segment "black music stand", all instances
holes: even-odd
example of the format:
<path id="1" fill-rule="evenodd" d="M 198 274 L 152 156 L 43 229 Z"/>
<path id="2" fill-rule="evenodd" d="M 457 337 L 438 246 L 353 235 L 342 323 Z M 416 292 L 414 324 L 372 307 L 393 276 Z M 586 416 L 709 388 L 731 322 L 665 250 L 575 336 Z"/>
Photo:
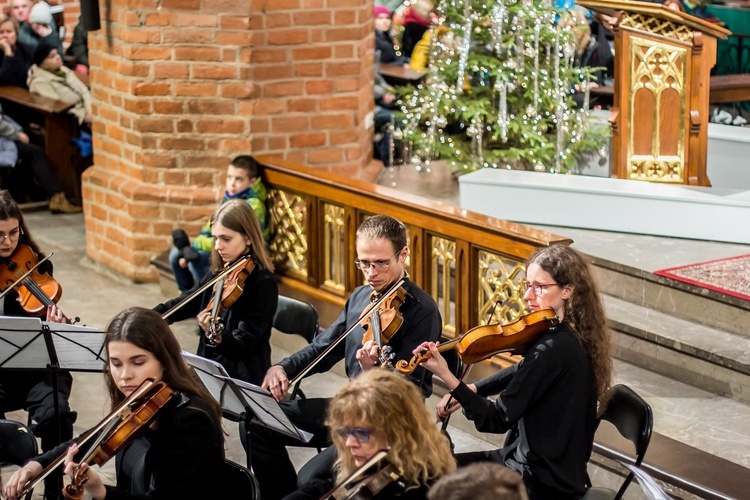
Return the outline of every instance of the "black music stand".
<path id="1" fill-rule="evenodd" d="M 294 426 L 283 412 L 278 403 L 268 391 L 256 385 L 229 377 L 224 367 L 217 362 L 182 351 L 183 356 L 196 373 L 208 390 L 221 406 L 224 416 L 228 419 L 234 421 L 244 421 L 247 429 L 251 420 L 255 420 L 262 425 L 281 433 L 304 442 L 308 442 L 312 439 L 313 435 Z M 249 442 L 245 441 L 245 446 L 248 466 L 251 462 Z"/>
<path id="2" fill-rule="evenodd" d="M 0 317 L 0 370 L 27 371 L 52 371 L 52 384 L 54 413 L 58 442 L 61 441 L 61 429 L 58 394 L 58 373 L 62 371 L 103 372 L 105 360 L 103 354 L 104 333 L 98 329 L 66 324 L 44 322 L 37 318 L 11 317 Z"/>

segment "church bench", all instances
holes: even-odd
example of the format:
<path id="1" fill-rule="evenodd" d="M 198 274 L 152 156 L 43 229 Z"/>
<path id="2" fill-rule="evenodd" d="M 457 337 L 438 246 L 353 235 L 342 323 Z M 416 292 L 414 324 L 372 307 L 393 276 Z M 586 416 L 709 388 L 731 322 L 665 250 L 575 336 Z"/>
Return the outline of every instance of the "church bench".
<path id="1" fill-rule="evenodd" d="M 45 154 L 51 170 L 68 198 L 72 200 L 81 200 L 81 175 L 83 170 L 90 165 L 90 161 L 86 162 L 80 156 L 77 148 L 71 140 L 79 135 L 79 126 L 75 117 L 66 112 L 71 108 L 72 104 L 32 94 L 28 90 L 11 86 L 0 86 L 0 99 L 4 112 L 18 121 L 38 123 L 44 127 L 44 133 L 43 137 Z"/>

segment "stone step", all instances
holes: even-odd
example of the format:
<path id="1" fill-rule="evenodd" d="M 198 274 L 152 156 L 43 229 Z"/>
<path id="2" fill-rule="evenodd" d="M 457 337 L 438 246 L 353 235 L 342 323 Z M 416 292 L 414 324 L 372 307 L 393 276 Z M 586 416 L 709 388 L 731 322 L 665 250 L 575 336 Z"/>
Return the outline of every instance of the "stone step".
<path id="1" fill-rule="evenodd" d="M 591 260 L 598 283 L 603 293 L 649 309 L 658 311 L 699 324 L 750 337 L 750 301 L 656 275 L 651 272 L 597 257 L 591 255 Z"/>
<path id="2" fill-rule="evenodd" d="M 744 402 L 750 402 L 750 338 L 745 336 L 713 328 L 634 304 L 612 296 L 603 295 L 609 325 L 613 332 L 614 355 L 620 359 L 671 378 L 717 394 L 730 396 Z"/>

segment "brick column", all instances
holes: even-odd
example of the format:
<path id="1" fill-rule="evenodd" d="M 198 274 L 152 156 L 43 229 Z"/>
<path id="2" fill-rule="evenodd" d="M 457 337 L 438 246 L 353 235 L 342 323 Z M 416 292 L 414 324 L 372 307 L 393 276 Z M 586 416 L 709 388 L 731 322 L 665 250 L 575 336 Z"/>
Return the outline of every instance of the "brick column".
<path id="1" fill-rule="evenodd" d="M 137 0 L 136 4 L 113 0 L 109 11 L 101 3 L 102 29 L 89 37 L 92 89 L 94 97 L 94 166 L 83 174 L 88 256 L 139 282 L 157 279 L 149 260 L 170 246 L 170 230 L 179 226 L 194 235 L 217 205 L 227 163 L 237 154 L 273 154 L 290 160 L 355 176 L 370 162 L 372 131 L 367 115 L 372 111 L 373 50 L 372 0 Z"/>

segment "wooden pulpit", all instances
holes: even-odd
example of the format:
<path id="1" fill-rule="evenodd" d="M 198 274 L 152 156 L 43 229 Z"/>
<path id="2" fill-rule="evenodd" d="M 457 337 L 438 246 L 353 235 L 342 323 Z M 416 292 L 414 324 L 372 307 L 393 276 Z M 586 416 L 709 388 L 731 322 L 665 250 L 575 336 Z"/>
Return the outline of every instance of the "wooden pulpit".
<path id="1" fill-rule="evenodd" d="M 625 179 L 710 186 L 706 171 L 707 153 L 710 69 L 716 64 L 717 38 L 726 38 L 731 34 L 728 30 L 687 14 L 652 3 L 611 0 L 579 0 L 578 4 L 595 11 L 614 17 L 613 31 L 615 40 L 614 102 L 609 119 L 613 130 L 612 176 Z"/>

